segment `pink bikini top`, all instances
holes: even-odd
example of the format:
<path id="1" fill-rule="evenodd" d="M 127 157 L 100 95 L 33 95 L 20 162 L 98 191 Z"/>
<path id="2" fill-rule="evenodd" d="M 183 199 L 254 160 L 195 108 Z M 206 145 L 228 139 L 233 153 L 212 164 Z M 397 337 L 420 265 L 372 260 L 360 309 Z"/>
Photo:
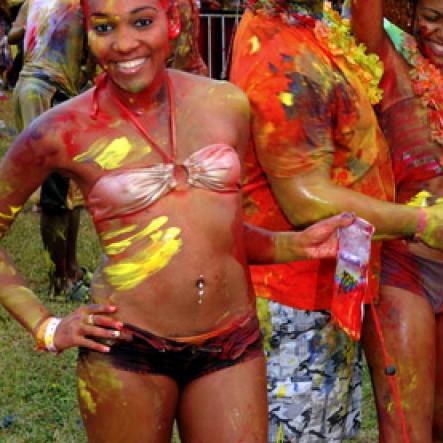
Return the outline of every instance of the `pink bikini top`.
<path id="1" fill-rule="evenodd" d="M 240 162 L 236 150 L 229 145 L 221 144 L 215 144 L 204 147 L 190 155 L 181 165 L 170 163 L 160 163 L 152 166 L 111 172 L 99 178 L 90 190 L 87 199 L 89 209 L 95 221 L 122 216 L 140 211 L 153 204 L 163 196 L 174 190 L 182 191 L 192 187 L 201 188 L 216 192 L 238 192 L 241 185 L 241 171 Z"/>

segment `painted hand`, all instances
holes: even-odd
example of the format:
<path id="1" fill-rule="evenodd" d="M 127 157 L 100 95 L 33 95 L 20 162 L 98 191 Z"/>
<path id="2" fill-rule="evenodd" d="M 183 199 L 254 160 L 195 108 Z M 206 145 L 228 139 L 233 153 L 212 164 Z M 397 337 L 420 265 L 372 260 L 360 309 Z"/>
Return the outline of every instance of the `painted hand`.
<path id="1" fill-rule="evenodd" d="M 433 248 L 443 250 L 443 203 L 440 203 L 433 206 L 424 208 L 420 208 L 424 217 L 419 220 L 417 228 L 416 238 L 422 241 L 427 245 Z"/>
<path id="2" fill-rule="evenodd" d="M 114 339 L 120 337 L 120 331 L 124 324 L 108 315 L 115 313 L 117 308 L 111 305 L 90 304 L 92 305 L 82 306 L 70 314 L 63 318 L 55 333 L 54 344 L 58 351 L 62 351 L 69 348 L 79 346 L 84 347 L 101 352 L 109 352 L 110 347 L 94 340 L 95 338 Z"/>
<path id="3" fill-rule="evenodd" d="M 335 258 L 338 246 L 337 229 L 341 227 L 346 227 L 353 223 L 355 216 L 350 213 L 344 213 L 318 222 L 307 228 L 303 231 L 299 232 L 298 240 L 301 251 L 307 259 L 316 259 Z"/>

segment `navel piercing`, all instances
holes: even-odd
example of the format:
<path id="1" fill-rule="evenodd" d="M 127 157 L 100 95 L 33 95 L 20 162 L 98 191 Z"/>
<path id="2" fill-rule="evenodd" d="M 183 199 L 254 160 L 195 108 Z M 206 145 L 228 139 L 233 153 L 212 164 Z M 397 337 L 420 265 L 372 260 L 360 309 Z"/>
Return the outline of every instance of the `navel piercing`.
<path id="1" fill-rule="evenodd" d="M 196 280 L 195 285 L 196 286 L 198 291 L 197 293 L 199 298 L 198 300 L 198 304 L 202 304 L 203 302 L 203 298 L 205 294 L 205 281 L 203 275 L 200 275 L 198 279 Z"/>

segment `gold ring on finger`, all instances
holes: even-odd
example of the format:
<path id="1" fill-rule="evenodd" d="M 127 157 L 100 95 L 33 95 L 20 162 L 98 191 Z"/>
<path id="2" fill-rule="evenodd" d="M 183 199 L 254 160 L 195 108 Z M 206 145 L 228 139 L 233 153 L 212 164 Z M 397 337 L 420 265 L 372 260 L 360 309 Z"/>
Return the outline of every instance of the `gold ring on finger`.
<path id="1" fill-rule="evenodd" d="M 94 324 L 94 316 L 93 314 L 89 314 L 87 317 L 87 324 L 93 326 Z"/>

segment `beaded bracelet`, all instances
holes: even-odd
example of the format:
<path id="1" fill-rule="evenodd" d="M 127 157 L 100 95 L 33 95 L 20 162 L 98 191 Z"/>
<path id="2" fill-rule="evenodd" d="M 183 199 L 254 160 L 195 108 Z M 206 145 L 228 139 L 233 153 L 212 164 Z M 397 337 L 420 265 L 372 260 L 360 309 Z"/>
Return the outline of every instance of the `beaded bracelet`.
<path id="1" fill-rule="evenodd" d="M 54 344 L 54 338 L 56 330 L 58 326 L 62 319 L 55 317 L 49 317 L 40 325 L 37 331 L 36 337 L 37 345 L 37 349 L 41 351 L 47 351 L 56 353 L 58 351 Z"/>

